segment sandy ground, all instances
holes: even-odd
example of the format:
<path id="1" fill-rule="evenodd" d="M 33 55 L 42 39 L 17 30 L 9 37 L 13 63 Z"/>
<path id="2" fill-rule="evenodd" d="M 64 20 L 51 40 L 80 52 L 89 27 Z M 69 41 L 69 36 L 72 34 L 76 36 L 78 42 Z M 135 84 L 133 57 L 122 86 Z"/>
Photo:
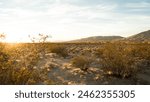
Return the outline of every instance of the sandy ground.
<path id="1" fill-rule="evenodd" d="M 150 67 L 149 70 L 148 68 L 146 72 L 138 73 L 137 78 L 139 78 L 135 81 L 134 79 L 121 79 L 113 77 L 105 76 L 103 72 L 104 71 L 99 68 L 93 67 L 91 66 L 86 72 L 81 70 L 80 68 L 73 67 L 70 62 L 70 58 L 65 58 L 61 57 L 54 53 L 49 53 L 44 56 L 46 57 L 42 57 L 40 63 L 39 61 L 38 67 L 42 67 L 47 68 L 48 72 L 49 72 L 48 75 L 49 77 L 55 84 L 60 85 L 106 85 L 104 84 L 113 85 L 111 84 L 115 85 L 136 84 L 150 84 Z"/>
<path id="2" fill-rule="evenodd" d="M 97 84 L 101 82 L 102 82 L 103 77 L 102 70 L 101 70 L 98 68 L 94 68 L 90 67 L 87 72 L 83 71 L 79 68 L 77 68 L 73 67 L 70 63 L 70 59 L 64 58 L 59 56 L 54 53 L 48 53 L 50 54 L 46 54 L 46 57 L 41 59 L 40 63 L 39 64 L 40 67 L 44 67 L 43 66 L 47 68 L 49 72 L 49 74 L 48 74 L 50 79 L 56 83 L 54 84 L 61 84 L 59 85 L 65 84 L 69 84 L 73 85 L 73 84 L 77 85 L 92 84 Z"/>

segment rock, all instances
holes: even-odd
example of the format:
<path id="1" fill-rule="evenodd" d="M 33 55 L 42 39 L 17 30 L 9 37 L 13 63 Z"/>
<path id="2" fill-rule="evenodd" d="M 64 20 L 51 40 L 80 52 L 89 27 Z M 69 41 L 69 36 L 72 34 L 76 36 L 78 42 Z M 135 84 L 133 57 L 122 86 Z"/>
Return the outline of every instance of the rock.
<path id="1" fill-rule="evenodd" d="M 53 58 L 60 57 L 55 53 L 49 53 L 45 54 L 46 57 L 50 57 Z"/>

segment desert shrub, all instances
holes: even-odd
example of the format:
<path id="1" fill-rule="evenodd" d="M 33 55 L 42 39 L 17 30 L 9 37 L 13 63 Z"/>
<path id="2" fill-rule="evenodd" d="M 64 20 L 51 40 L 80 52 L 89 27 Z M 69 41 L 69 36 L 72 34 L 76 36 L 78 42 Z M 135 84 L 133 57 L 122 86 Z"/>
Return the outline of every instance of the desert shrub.
<path id="1" fill-rule="evenodd" d="M 5 46 L 1 44 L 0 47 L 0 68 L 4 68 L 2 67 L 5 66 L 9 59 L 9 55 L 6 53 L 4 51 Z"/>
<path id="2" fill-rule="evenodd" d="M 139 44 L 134 43 L 136 44 L 128 45 L 127 49 L 130 53 L 127 55 L 129 56 L 136 59 L 136 63 L 138 64 L 137 68 L 138 66 L 139 70 L 142 70 L 140 71 L 144 70 L 144 69 L 149 67 L 150 65 L 150 45 L 149 44 L 139 43 L 141 44 L 137 43 Z"/>
<path id="3" fill-rule="evenodd" d="M 126 49 L 127 48 L 123 45 L 119 44 L 106 44 L 100 52 L 101 56 L 101 60 L 100 62 L 102 65 L 103 70 L 108 74 L 122 78 L 130 77 L 136 74 L 137 70 L 136 63 L 136 59 L 133 57 L 129 56 L 130 54 L 130 50 Z"/>
<path id="4" fill-rule="evenodd" d="M 82 70 L 86 71 L 89 67 L 91 63 L 91 59 L 85 56 L 78 56 L 73 58 L 72 57 L 71 63 L 74 67 L 78 67 Z"/>
<path id="5" fill-rule="evenodd" d="M 55 53 L 63 57 L 67 57 L 68 56 L 67 49 L 66 50 L 65 46 L 61 45 L 51 45 L 50 47 L 50 51 L 51 53 Z"/>
<path id="6" fill-rule="evenodd" d="M 44 77 L 42 72 L 42 75 L 40 72 L 42 71 L 38 69 L 34 69 L 30 70 L 32 69 L 21 67 L 23 68 L 16 68 L 9 65 L 8 66 L 8 62 L 6 66 L 3 66 L 6 68 L 0 69 L 0 84 L 5 85 L 5 84 L 8 85 L 27 85 L 31 84 L 34 85 L 44 83 L 44 81 L 48 80 L 51 81 L 47 78 L 46 80 L 45 78 L 46 74 Z"/>
<path id="7" fill-rule="evenodd" d="M 150 60 L 150 45 L 148 44 L 137 44 L 139 45 L 134 45 L 133 44 L 131 53 L 133 57 L 136 57 L 140 59 Z"/>
<path id="8" fill-rule="evenodd" d="M 96 49 L 94 53 L 95 57 L 103 57 L 103 54 L 104 48 L 101 47 L 101 48 Z"/>
<path id="9" fill-rule="evenodd" d="M 17 85 L 34 84 L 43 84 L 46 82 L 50 82 L 45 84 L 50 84 L 51 80 L 48 77 L 46 69 L 35 68 L 33 67 L 37 65 L 39 59 L 38 52 L 32 47 L 34 46 L 23 45 L 21 46 L 15 47 L 8 50 L 4 48 L 8 48 L 10 47 L 3 47 L 3 49 L 0 50 L 0 84 L 6 85 L 4 84 L 11 85 Z M 20 60 L 19 62 L 16 60 Z"/>

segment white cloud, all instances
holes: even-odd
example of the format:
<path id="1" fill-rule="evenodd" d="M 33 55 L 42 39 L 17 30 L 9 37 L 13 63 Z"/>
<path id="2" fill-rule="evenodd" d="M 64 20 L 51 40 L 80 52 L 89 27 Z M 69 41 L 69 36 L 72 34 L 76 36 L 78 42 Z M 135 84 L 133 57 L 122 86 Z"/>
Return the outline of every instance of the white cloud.
<path id="1" fill-rule="evenodd" d="M 12 2 L 8 3 L 9 7 L 0 7 L 0 32 L 6 32 L 12 39 L 12 36 L 16 35 L 16 39 L 18 36 L 18 39 L 26 37 L 30 34 L 37 34 L 39 33 L 52 34 L 52 40 L 67 40 L 72 39 L 89 36 L 93 36 L 90 34 L 99 35 L 116 35 L 120 34 L 124 36 L 126 36 L 131 33 L 139 31 L 143 29 L 147 29 L 150 25 L 150 16 L 146 15 L 130 14 L 121 12 L 117 12 L 116 9 L 119 9 L 119 5 L 117 3 L 107 4 L 101 3 L 93 5 L 77 5 L 73 3 L 70 3 L 66 0 L 35 0 L 37 1 L 29 0 L 13 0 L 13 4 Z M 127 4 L 128 9 L 130 7 L 136 8 L 138 4 Z M 143 3 L 141 7 L 144 8 L 148 7 L 148 3 Z"/>

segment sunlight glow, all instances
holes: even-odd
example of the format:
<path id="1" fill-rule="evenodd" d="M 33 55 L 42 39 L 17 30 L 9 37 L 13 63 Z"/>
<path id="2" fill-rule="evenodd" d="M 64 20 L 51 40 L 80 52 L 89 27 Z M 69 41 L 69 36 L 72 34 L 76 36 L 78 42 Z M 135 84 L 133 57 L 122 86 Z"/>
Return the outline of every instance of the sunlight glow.
<path id="1" fill-rule="evenodd" d="M 0 33 L 4 32 L 7 36 L 5 42 L 29 42 L 30 40 L 27 35 L 36 35 L 40 33 L 51 35 L 53 37 L 48 41 L 64 41 L 76 39 L 93 36 L 102 36 L 117 35 L 125 37 L 135 34 L 140 33 L 138 32 L 149 30 L 150 24 L 150 15 L 149 11 L 150 7 L 150 3 L 145 0 L 137 0 L 137 2 L 132 2 L 128 0 L 126 2 L 118 0 L 116 1 L 113 0 L 108 2 L 107 0 L 104 1 L 100 0 L 39 0 L 35 1 L 31 0 L 9 0 L 5 1 L 0 1 Z"/>

